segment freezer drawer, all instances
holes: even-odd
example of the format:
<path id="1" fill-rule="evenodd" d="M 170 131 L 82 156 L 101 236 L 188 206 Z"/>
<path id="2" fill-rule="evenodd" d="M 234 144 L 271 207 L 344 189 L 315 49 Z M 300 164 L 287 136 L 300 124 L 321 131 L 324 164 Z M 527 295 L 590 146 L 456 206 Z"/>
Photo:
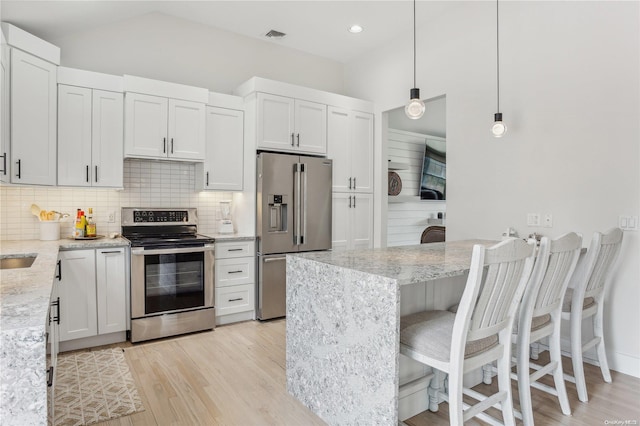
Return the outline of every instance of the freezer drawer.
<path id="1" fill-rule="evenodd" d="M 280 254 L 278 255 L 258 256 L 259 264 L 258 301 L 258 308 L 257 317 L 262 320 L 286 316 L 286 255 Z"/>

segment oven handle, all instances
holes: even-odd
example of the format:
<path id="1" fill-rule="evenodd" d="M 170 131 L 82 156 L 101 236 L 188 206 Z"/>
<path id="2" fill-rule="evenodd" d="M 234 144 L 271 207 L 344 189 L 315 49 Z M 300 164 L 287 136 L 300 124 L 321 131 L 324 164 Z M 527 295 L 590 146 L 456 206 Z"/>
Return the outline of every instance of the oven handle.
<path id="1" fill-rule="evenodd" d="M 205 252 L 214 251 L 214 247 L 212 244 L 211 246 L 197 247 L 176 248 L 172 249 L 157 249 L 153 250 L 136 249 L 132 249 L 131 252 L 132 255 L 154 255 L 173 254 L 186 253 Z"/>

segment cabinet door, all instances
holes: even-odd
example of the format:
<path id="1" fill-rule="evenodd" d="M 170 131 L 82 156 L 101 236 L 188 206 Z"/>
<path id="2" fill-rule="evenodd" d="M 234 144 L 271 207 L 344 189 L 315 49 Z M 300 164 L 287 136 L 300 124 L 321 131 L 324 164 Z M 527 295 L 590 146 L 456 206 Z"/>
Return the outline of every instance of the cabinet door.
<path id="1" fill-rule="evenodd" d="M 350 248 L 349 245 L 349 235 L 352 195 L 345 193 L 334 193 L 332 199 L 332 208 L 333 212 L 332 217 L 332 250 L 342 250 Z"/>
<path id="2" fill-rule="evenodd" d="M 294 150 L 295 141 L 294 128 L 294 100 L 286 97 L 261 93 L 257 93 L 257 147 L 259 148 L 289 151 Z"/>
<path id="3" fill-rule="evenodd" d="M 125 157 L 139 157 L 166 158 L 168 146 L 167 135 L 167 122 L 168 98 L 132 93 L 126 93 L 125 98 Z"/>
<path id="4" fill-rule="evenodd" d="M 92 144 L 91 140 L 92 134 L 92 89 L 65 85 L 59 85 L 58 92 L 58 185 L 75 186 L 91 186 Z"/>
<path id="5" fill-rule="evenodd" d="M 194 102 L 173 99 L 169 99 L 168 116 L 168 157 L 177 159 L 204 160 L 205 156 L 205 122 L 206 120 L 205 105 Z"/>
<path id="6" fill-rule="evenodd" d="M 56 112 L 57 94 L 57 67 L 48 62 L 16 49 L 11 49 L 11 96 L 10 100 L 11 108 L 11 139 L 12 173 L 11 182 L 25 184 L 56 185 L 56 138 L 57 116 Z"/>
<path id="7" fill-rule="evenodd" d="M 334 191 L 347 191 L 351 189 L 352 178 L 351 171 L 350 127 L 351 115 L 350 111 L 341 108 L 333 107 L 328 107 L 327 146 L 327 157 L 333 160 L 333 170 L 332 187 Z"/>
<path id="8" fill-rule="evenodd" d="M 373 136 L 374 128 L 373 115 L 368 113 L 354 112 L 351 121 L 352 134 L 351 139 L 351 171 L 353 179 L 353 189 L 357 192 L 373 193 Z"/>
<path id="9" fill-rule="evenodd" d="M 60 299 L 60 341 L 64 341 L 93 336 L 97 335 L 97 316 L 96 293 L 95 264 L 95 250 L 90 250 L 60 251 L 59 258 L 61 265 L 61 279 L 58 283 L 58 291 Z"/>
<path id="10" fill-rule="evenodd" d="M 321 154 L 325 154 L 327 150 L 327 106 L 322 104 L 299 100 L 295 100 L 295 138 L 296 148 L 301 152 Z"/>
<path id="11" fill-rule="evenodd" d="M 355 249 L 363 249 L 373 247 L 373 240 L 372 236 L 373 226 L 373 194 L 354 194 L 352 201 L 350 231 L 350 248 Z"/>
<path id="12" fill-rule="evenodd" d="M 98 334 L 126 331 L 126 286 L 125 263 L 125 248 L 106 248 L 104 249 L 96 249 L 96 277 L 97 299 L 97 314 Z"/>
<path id="13" fill-rule="evenodd" d="M 123 187 L 123 94 L 109 91 L 93 90 L 92 123 L 92 186 L 97 187 Z"/>
<path id="14" fill-rule="evenodd" d="M 244 155 L 244 124 L 243 119 L 244 113 L 240 111 L 214 107 L 207 107 L 206 144 L 206 157 L 205 164 L 204 189 L 236 191 L 242 191 L 243 187 Z"/>
<path id="15" fill-rule="evenodd" d="M 10 180 L 10 124 L 10 48 L 3 43 L 0 47 L 1 58 L 0 59 L 0 151 L 0 182 L 8 183 Z"/>

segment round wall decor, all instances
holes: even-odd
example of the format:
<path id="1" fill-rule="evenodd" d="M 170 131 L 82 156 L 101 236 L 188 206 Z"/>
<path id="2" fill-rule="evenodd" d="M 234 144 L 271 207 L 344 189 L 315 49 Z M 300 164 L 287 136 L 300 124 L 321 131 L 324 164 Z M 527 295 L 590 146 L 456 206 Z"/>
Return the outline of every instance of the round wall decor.
<path id="1" fill-rule="evenodd" d="M 388 174 L 388 195 L 395 196 L 401 193 L 402 187 L 402 182 L 400 176 L 396 172 L 390 171 Z"/>

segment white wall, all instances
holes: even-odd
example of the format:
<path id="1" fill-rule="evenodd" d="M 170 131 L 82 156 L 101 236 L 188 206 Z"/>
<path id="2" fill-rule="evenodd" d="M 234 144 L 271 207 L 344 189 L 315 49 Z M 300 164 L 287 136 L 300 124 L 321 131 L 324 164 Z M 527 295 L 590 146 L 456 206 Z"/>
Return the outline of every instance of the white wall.
<path id="1" fill-rule="evenodd" d="M 343 67 L 340 63 L 267 42 L 235 34 L 196 23 L 158 13 L 153 13 L 69 36 L 48 41 L 61 48 L 61 63 L 65 66 L 118 75 L 127 74 L 202 87 L 221 93 L 229 93 L 241 83 L 254 76 L 258 76 L 328 91 L 343 93 Z"/>
<path id="2" fill-rule="evenodd" d="M 447 238 L 451 240 L 469 238 L 499 238 L 505 228 L 512 225 L 523 236 L 535 231 L 553 237 L 569 231 L 582 232 L 587 246 L 593 232 L 617 226 L 619 215 L 640 215 L 640 3 L 604 1 L 584 2 L 518 2 L 501 2 L 501 108 L 510 131 L 501 139 L 491 138 L 489 130 L 495 110 L 495 2 L 462 2 L 448 15 L 418 30 L 417 84 L 424 99 L 445 94 L 447 99 Z M 640 285 L 640 237 L 638 232 L 625 232 L 621 256 L 612 287 L 606 298 L 606 339 L 610 362 L 614 369 L 640 377 Z M 412 82 L 412 58 L 411 33 L 347 64 L 345 86 L 350 96 L 368 98 L 376 102 L 377 144 L 382 139 L 381 112 L 403 105 Z M 553 213 L 553 228 L 532 228 L 525 226 L 528 212 Z M 377 147 L 378 163 L 386 156 L 385 147 Z M 380 189 L 384 178 L 378 169 L 377 177 Z M 384 205 L 385 194 L 379 193 L 378 199 Z"/>

